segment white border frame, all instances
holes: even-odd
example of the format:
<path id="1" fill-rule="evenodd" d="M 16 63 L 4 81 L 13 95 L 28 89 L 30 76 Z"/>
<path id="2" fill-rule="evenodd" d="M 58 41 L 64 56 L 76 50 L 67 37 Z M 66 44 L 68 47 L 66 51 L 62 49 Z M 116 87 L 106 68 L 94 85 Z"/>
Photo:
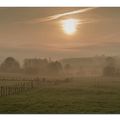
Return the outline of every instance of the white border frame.
<path id="1" fill-rule="evenodd" d="M 120 0 L 0 0 L 0 7 L 120 7 Z M 40 120 L 38 119 L 45 120 L 77 120 L 120 120 L 120 115 L 89 115 L 83 114 L 85 115 L 70 115 L 72 114 L 66 115 L 46 115 L 22 115 L 18 114 L 20 115 L 0 115 L 0 119 L 3 120 Z"/>
<path id="2" fill-rule="evenodd" d="M 115 7 L 119 7 L 120 5 L 120 0 L 0 0 L 0 6 L 3 7 L 110 7 L 114 6 Z"/>

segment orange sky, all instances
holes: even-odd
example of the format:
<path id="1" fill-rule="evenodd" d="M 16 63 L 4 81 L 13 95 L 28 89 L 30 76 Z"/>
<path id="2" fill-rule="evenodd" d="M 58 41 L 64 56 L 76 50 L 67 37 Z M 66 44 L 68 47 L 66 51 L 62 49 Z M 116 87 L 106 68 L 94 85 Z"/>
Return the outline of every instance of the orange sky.
<path id="1" fill-rule="evenodd" d="M 96 8 L 82 12 L 78 12 L 87 8 L 75 8 L 0 8 L 0 59 L 4 58 L 8 56 L 13 56 L 17 58 L 22 59 L 26 57 L 51 57 L 57 59 L 59 58 L 70 57 L 93 56 L 97 54 L 99 55 L 103 54 L 110 55 L 119 55 L 120 49 L 120 8 Z M 59 23 L 60 21 L 69 18 L 74 18 L 83 22 L 78 25 L 77 31 L 74 35 L 70 36 L 64 33 Z M 72 12 L 74 14 L 67 14 Z"/>

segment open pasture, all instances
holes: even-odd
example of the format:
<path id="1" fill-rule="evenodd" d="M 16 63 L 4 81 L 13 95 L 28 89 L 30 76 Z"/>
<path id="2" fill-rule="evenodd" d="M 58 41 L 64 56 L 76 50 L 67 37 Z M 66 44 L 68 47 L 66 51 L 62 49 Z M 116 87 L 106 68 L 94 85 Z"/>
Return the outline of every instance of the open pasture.
<path id="1" fill-rule="evenodd" d="M 19 94 L 7 96 L 4 96 L 0 97 L 0 113 L 20 113 L 18 114 L 25 113 L 27 114 L 32 113 L 44 113 L 42 114 L 51 113 L 77 113 L 75 114 L 82 113 L 110 113 L 120 113 L 120 78 L 111 78 L 95 77 L 89 78 L 91 77 L 83 77 L 79 78 L 73 78 L 66 82 L 67 81 L 58 82 L 57 84 L 48 82 L 39 84 L 39 87 L 34 87 L 34 88 L 27 91 L 24 91 Z"/>

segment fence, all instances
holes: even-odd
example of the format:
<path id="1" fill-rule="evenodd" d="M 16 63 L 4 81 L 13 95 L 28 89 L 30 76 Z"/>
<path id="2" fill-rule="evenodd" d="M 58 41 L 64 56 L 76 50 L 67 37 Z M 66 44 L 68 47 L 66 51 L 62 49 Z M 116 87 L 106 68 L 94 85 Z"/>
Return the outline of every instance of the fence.
<path id="1" fill-rule="evenodd" d="M 63 83 L 69 82 L 69 79 L 61 80 L 47 80 L 44 78 L 42 79 L 36 79 L 28 80 L 12 79 L 0 79 L 0 96 L 5 96 L 14 95 L 27 91 L 31 90 L 31 89 L 40 87 L 40 84 L 42 84 L 42 86 L 46 84 L 49 85 L 49 84 L 56 85 Z"/>
<path id="2" fill-rule="evenodd" d="M 33 85 L 33 80 L 29 81 L 26 82 L 26 81 L 19 81 L 19 80 L 14 81 L 14 82 L 13 81 L 9 81 L 9 80 L 7 81 L 7 80 L 6 81 L 2 81 L 2 82 L 6 82 L 7 83 L 7 82 L 13 82 L 12 85 L 7 85 L 5 84 L 5 85 L 2 85 L 0 86 L 0 96 L 16 95 L 15 94 L 18 94 L 22 92 L 27 91 L 31 89 L 34 88 L 34 85 Z M 15 84 L 14 83 L 15 82 Z"/>

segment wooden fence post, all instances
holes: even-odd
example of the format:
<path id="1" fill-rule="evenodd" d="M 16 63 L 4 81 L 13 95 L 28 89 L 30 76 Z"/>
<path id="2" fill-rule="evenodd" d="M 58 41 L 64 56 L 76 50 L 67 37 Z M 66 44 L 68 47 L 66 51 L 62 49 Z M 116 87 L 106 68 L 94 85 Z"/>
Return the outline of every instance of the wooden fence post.
<path id="1" fill-rule="evenodd" d="M 7 96 L 7 86 L 5 86 L 5 96 Z"/>
<path id="2" fill-rule="evenodd" d="M 3 96 L 3 86 L 0 87 L 1 91 L 0 89 L 1 96 Z"/>

